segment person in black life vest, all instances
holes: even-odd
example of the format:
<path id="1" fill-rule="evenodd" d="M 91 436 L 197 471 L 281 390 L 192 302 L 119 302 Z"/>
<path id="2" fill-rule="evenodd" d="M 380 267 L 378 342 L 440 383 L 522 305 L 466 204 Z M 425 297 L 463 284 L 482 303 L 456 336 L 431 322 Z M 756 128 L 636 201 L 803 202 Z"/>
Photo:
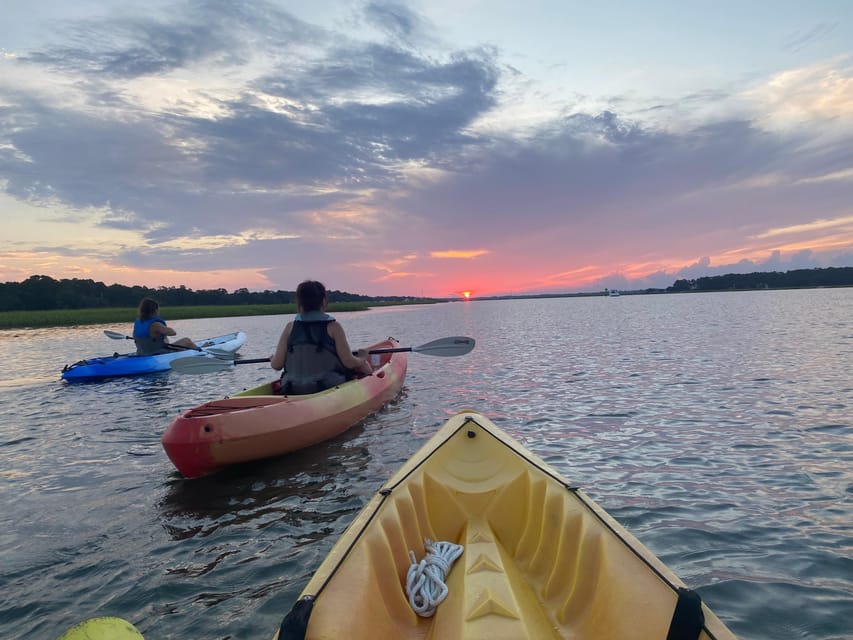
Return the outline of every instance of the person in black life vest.
<path id="1" fill-rule="evenodd" d="M 308 280 L 299 284 L 296 293 L 297 314 L 293 321 L 288 323 L 281 334 L 275 353 L 271 356 L 271 367 L 277 371 L 283 369 L 281 380 L 283 393 L 295 395 L 313 393 L 333 387 L 360 374 L 371 375 L 373 370 L 367 358 L 366 350 L 360 350 L 357 357 L 353 355 L 342 326 L 331 316 L 325 313 L 328 301 L 326 289 L 322 283 Z"/>
<path id="2" fill-rule="evenodd" d="M 152 299 L 146 297 L 139 303 L 138 316 L 134 323 L 132 336 L 136 345 L 138 354 L 145 355 L 164 353 L 182 348 L 198 349 L 197 345 L 188 338 L 182 338 L 170 343 L 167 337 L 176 335 L 176 331 L 172 328 L 167 326 L 165 321 L 159 315 L 159 303 Z"/>

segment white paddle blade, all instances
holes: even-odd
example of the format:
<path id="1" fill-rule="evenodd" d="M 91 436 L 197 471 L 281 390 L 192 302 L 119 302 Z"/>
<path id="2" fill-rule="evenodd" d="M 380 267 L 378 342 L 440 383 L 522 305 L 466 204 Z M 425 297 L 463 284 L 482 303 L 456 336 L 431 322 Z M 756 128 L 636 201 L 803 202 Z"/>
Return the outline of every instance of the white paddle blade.
<path id="1" fill-rule="evenodd" d="M 461 336 L 455 336 L 440 339 L 412 348 L 412 352 L 424 353 L 428 355 L 450 357 L 463 355 L 469 353 L 475 347 L 475 341 L 473 338 Z"/>
<path id="2" fill-rule="evenodd" d="M 227 360 L 235 360 L 237 356 L 234 352 L 221 349 L 214 347 L 203 347 L 202 350 L 220 359 Z"/>
<path id="3" fill-rule="evenodd" d="M 225 370 L 239 364 L 252 364 L 269 362 L 271 358 L 245 359 L 235 359 L 235 354 L 212 348 L 205 348 L 212 357 L 199 357 L 176 359 L 169 364 L 172 369 L 181 373 L 192 374 L 200 374 Z M 432 341 L 421 346 L 378 349 L 368 351 L 369 354 L 379 354 L 411 351 L 428 355 L 449 357 L 467 354 L 474 348 L 476 342 L 473 338 L 461 336 L 453 336 Z"/>
<path id="4" fill-rule="evenodd" d="M 231 368 L 238 364 L 251 364 L 270 363 L 270 358 L 247 359 L 237 360 L 226 360 L 213 357 L 193 357 L 178 359 L 171 361 L 169 366 L 174 370 L 183 373 L 199 374 L 220 371 Z"/>
<path id="5" fill-rule="evenodd" d="M 183 374 L 201 374 L 221 371 L 234 367 L 234 362 L 230 360 L 220 359 L 216 357 L 189 357 L 176 359 L 170 362 L 171 369 Z"/>

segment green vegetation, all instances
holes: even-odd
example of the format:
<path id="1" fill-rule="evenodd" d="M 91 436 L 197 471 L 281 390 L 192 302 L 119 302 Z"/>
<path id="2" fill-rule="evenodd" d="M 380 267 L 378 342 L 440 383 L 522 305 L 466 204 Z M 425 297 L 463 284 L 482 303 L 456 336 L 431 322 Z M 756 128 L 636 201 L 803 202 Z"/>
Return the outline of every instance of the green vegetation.
<path id="1" fill-rule="evenodd" d="M 741 290 L 777 288 L 805 288 L 843 286 L 853 286 L 853 267 L 830 267 L 828 268 L 801 269 L 784 272 L 758 272 L 746 274 L 732 274 L 678 280 L 666 290 L 671 292 Z"/>
<path id="2" fill-rule="evenodd" d="M 132 323 L 137 314 L 137 306 L 143 297 L 152 297 L 160 303 L 163 317 L 168 321 L 197 318 L 295 314 L 295 291 L 274 291 L 252 292 L 242 288 L 230 293 L 223 289 L 193 291 L 185 287 L 162 287 L 155 289 L 139 286 L 109 285 L 91 280 L 71 279 L 56 280 L 48 276 L 35 275 L 20 283 L 12 282 L 0 283 L 0 329 L 53 327 L 113 323 Z M 437 299 L 393 296 L 380 298 L 329 290 L 329 312 L 358 311 L 377 306 L 432 303 L 442 301 Z"/>
<path id="3" fill-rule="evenodd" d="M 128 324 L 128 331 L 137 313 L 136 307 L 115 308 L 41 310 L 35 311 L 10 311 L 0 312 L 0 329 L 25 328 L 36 328 L 116 323 Z M 246 305 L 240 306 L 228 305 L 161 307 L 162 315 L 169 321 L 199 318 L 296 314 L 295 304 L 274 304 L 272 305 Z M 376 303 L 370 304 L 359 302 L 357 303 L 334 303 L 329 305 L 329 313 L 367 310 L 371 306 L 380 306 L 394 303 Z"/>
<path id="4" fill-rule="evenodd" d="M 162 287 L 155 289 L 140 286 L 108 285 L 88 279 L 68 279 L 56 280 L 48 276 L 34 275 L 19 283 L 13 282 L 0 283 L 0 312 L 7 311 L 58 310 L 137 307 L 142 298 L 151 297 L 158 301 L 162 307 L 176 308 L 181 307 L 287 305 L 295 302 L 295 291 L 272 291 L 252 292 L 245 288 L 229 293 L 224 289 L 194 291 L 185 287 Z M 379 298 L 333 290 L 328 290 L 329 303 L 395 304 L 436 302 L 436 299 L 389 296 Z"/>
<path id="5" fill-rule="evenodd" d="M 117 323 L 131 324 L 136 315 L 138 302 L 147 295 L 159 301 L 166 321 L 197 318 L 251 316 L 258 315 L 286 315 L 295 313 L 295 292 L 283 291 L 250 292 L 245 289 L 239 289 L 230 294 L 223 289 L 194 291 L 185 287 L 162 287 L 156 290 L 137 286 L 109 285 L 91 280 L 65 279 L 57 281 L 47 276 L 32 276 L 22 283 L 0 283 L 0 329 L 31 328 Z M 697 291 L 749 290 L 774 288 L 853 287 L 853 267 L 830 267 L 779 272 L 759 272 L 747 274 L 731 274 L 678 280 L 664 291 L 670 293 Z M 446 299 L 403 297 L 396 296 L 379 298 L 331 290 L 329 294 L 329 312 L 356 311 L 378 306 L 442 302 Z M 521 296 L 496 296 L 488 299 L 587 296 L 601 293 L 571 294 L 564 293 Z M 660 288 L 623 293 L 665 293 Z"/>

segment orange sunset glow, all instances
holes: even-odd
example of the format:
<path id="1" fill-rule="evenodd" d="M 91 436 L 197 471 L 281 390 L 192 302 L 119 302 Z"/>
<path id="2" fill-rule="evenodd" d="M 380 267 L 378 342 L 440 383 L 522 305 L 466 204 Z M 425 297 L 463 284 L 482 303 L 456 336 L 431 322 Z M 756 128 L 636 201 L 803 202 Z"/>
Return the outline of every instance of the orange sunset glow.
<path id="1" fill-rule="evenodd" d="M 590 5 L 578 16 L 571 3 L 549 2 L 541 29 L 560 28 L 560 39 L 529 37 L 529 31 L 492 26 L 524 7 L 484 13 L 479 3 L 463 3 L 449 12 L 439 3 L 265 3 L 283 10 L 257 20 L 234 21 L 227 3 L 169 3 L 103 0 L 98 3 L 15 3 L 4 9 L 0 63 L 0 220 L 0 281 L 20 282 L 33 275 L 144 286 L 201 289 L 293 290 L 302 279 L 319 279 L 330 289 L 366 295 L 472 300 L 495 296 L 665 289 L 677 280 L 722 274 L 853 266 L 853 67 L 850 56 L 853 20 L 832 17 L 844 3 L 823 0 L 763 13 L 759 21 L 703 43 L 702 56 L 686 55 L 676 39 L 660 39 L 656 28 Z M 688 33 L 706 23 L 696 8 L 664 13 L 669 33 Z M 584 21 L 597 15 L 611 27 L 600 35 L 609 55 L 589 57 Z M 213 24 L 223 31 L 201 48 L 181 37 L 161 51 L 156 43 L 186 32 L 203 37 Z M 324 37 L 276 41 L 296 21 Z M 153 12 L 147 27 L 127 30 L 137 12 Z M 791 34 L 787 45 L 754 40 L 771 34 Z M 346 82 L 316 82 L 334 68 Z M 818 29 L 803 21 L 811 11 Z M 650 45 L 638 51 L 633 37 Z"/>

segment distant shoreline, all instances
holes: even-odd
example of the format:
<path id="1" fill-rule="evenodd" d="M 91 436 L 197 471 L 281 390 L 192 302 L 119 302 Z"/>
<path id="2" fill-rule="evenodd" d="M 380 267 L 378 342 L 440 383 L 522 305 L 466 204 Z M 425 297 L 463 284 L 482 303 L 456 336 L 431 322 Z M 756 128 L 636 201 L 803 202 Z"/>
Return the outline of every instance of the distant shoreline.
<path id="1" fill-rule="evenodd" d="M 34 275 L 22 282 L 0 283 L 0 330 L 132 322 L 136 315 L 136 306 L 144 296 L 153 296 L 164 310 L 163 315 L 167 320 L 248 315 L 275 315 L 295 313 L 295 292 L 283 291 L 251 292 L 245 289 L 239 289 L 230 294 L 223 289 L 194 291 L 183 286 L 152 289 L 138 286 L 110 285 L 90 280 L 70 279 L 56 280 L 48 276 Z M 853 266 L 800 269 L 784 272 L 760 272 L 718 275 L 676 280 L 671 286 L 629 290 L 605 288 L 601 290 L 569 293 L 525 293 L 470 297 L 471 301 L 613 296 L 620 295 L 654 295 L 668 293 L 696 293 L 728 291 L 778 290 L 853 287 Z M 365 310 L 371 307 L 452 302 L 464 302 L 463 297 L 419 298 L 408 296 L 375 297 L 331 290 L 329 294 L 330 310 L 345 311 Z"/>
<path id="2" fill-rule="evenodd" d="M 799 286 L 781 287 L 745 288 L 719 289 L 700 289 L 677 291 L 661 289 L 648 289 L 634 290 L 612 289 L 621 296 L 654 295 L 676 295 L 736 292 L 767 291 L 802 290 L 813 289 L 831 289 L 852 288 L 853 284 Z M 549 294 L 514 294 L 493 296 L 473 297 L 469 301 L 532 299 L 586 297 L 610 297 L 607 291 Z M 463 299 L 458 302 L 465 302 Z"/>
<path id="3" fill-rule="evenodd" d="M 64 309 L 55 310 L 13 311 L 0 312 L 0 330 L 29 329 L 107 324 L 126 324 L 129 328 L 137 314 L 137 308 L 116 308 Z M 258 305 L 223 305 L 162 307 L 162 314 L 167 321 L 206 318 L 256 316 L 267 315 L 292 315 L 296 313 L 296 304 L 284 304 Z M 372 307 L 385 306 L 399 306 L 407 303 L 395 302 L 391 303 L 373 302 L 344 302 L 330 304 L 328 308 L 329 313 L 341 312 L 364 311 Z"/>
<path id="4" fill-rule="evenodd" d="M 92 308 L 88 309 L 73 309 L 29 311 L 0 311 L 0 330 L 30 329 L 107 324 L 132 324 L 137 312 L 137 308 Z M 207 318 L 273 315 L 292 315 L 296 313 L 295 304 L 252 305 L 213 305 L 164 307 L 163 315 L 168 321 Z M 363 311 L 376 307 L 455 302 L 460 303 L 483 301 L 591 297 L 609 297 L 606 291 L 548 294 L 525 294 L 473 297 L 469 300 L 459 299 L 438 299 L 388 302 L 376 301 L 330 303 L 328 310 L 330 313 Z M 663 289 L 619 290 L 620 296 L 701 294 L 707 293 L 851 288 L 853 285 L 825 285 L 821 286 L 787 287 L 769 287 L 757 289 L 736 289 L 669 291 Z"/>

